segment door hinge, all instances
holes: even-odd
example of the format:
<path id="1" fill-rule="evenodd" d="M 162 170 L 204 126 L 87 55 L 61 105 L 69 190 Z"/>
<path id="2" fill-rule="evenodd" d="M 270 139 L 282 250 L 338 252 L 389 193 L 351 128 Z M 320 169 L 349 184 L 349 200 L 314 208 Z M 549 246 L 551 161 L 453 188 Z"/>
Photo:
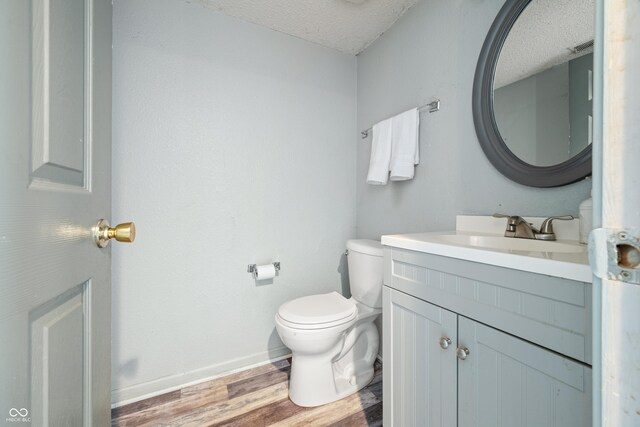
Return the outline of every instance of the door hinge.
<path id="1" fill-rule="evenodd" d="M 599 228 L 591 231 L 588 244 L 589 260 L 594 275 L 602 279 L 617 281 L 633 284 L 640 285 L 640 229 L 617 229 Z"/>

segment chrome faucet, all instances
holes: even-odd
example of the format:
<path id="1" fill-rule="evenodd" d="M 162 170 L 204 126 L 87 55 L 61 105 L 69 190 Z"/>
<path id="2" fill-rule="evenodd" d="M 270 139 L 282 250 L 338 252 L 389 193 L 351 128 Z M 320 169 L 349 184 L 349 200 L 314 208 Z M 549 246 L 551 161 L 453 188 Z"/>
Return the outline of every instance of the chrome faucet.
<path id="1" fill-rule="evenodd" d="M 495 213 L 492 217 L 499 218 L 507 218 L 507 224 L 504 237 L 544 240 L 551 241 L 556 240 L 556 236 L 553 230 L 552 221 L 555 220 L 571 220 L 575 218 L 571 215 L 559 216 L 552 216 L 544 220 L 539 230 L 520 216 L 513 216 Z"/>

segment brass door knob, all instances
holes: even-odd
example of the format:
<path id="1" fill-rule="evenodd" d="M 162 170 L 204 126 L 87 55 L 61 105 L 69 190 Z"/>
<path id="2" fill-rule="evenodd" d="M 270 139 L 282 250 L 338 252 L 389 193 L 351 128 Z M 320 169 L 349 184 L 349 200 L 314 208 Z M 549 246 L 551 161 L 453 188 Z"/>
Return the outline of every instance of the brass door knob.
<path id="1" fill-rule="evenodd" d="M 98 247 L 103 248 L 107 246 L 111 238 L 115 238 L 117 241 L 130 243 L 135 240 L 135 224 L 132 222 L 119 224 L 114 228 L 109 227 L 108 221 L 104 219 L 100 219 L 94 228 L 94 238 Z"/>

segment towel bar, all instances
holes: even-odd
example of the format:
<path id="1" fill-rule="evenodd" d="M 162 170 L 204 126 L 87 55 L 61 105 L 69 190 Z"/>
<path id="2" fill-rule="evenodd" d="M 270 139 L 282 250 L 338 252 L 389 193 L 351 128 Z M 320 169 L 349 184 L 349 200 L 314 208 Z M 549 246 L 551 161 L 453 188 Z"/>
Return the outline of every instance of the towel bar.
<path id="1" fill-rule="evenodd" d="M 440 107 L 440 101 L 441 100 L 437 99 L 434 101 L 429 103 L 422 106 L 418 108 L 418 111 L 422 111 L 428 108 L 429 113 L 431 113 L 439 111 Z M 372 129 L 372 127 L 369 128 L 361 132 L 361 138 L 364 139 L 368 137 L 370 132 Z"/>

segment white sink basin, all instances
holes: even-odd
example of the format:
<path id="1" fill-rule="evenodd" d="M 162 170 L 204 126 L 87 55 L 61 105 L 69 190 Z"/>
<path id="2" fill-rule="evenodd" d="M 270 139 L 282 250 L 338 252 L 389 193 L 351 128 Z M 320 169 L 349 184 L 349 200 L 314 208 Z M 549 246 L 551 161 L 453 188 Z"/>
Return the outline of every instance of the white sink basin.
<path id="1" fill-rule="evenodd" d="M 382 236 L 382 244 L 388 247 L 404 249 L 499 266 L 585 282 L 591 282 L 591 272 L 588 262 L 587 246 L 573 240 L 545 241 L 531 239 L 507 238 L 500 234 L 486 233 L 475 231 L 463 231 L 451 231 Z"/>
<path id="2" fill-rule="evenodd" d="M 431 239 L 435 242 L 441 241 L 442 243 L 488 249 L 514 251 L 539 252 L 566 253 L 579 253 L 586 252 L 586 246 L 575 243 L 571 243 L 552 241 L 545 241 L 529 239 L 513 238 L 498 236 L 455 234 L 434 234 Z"/>

